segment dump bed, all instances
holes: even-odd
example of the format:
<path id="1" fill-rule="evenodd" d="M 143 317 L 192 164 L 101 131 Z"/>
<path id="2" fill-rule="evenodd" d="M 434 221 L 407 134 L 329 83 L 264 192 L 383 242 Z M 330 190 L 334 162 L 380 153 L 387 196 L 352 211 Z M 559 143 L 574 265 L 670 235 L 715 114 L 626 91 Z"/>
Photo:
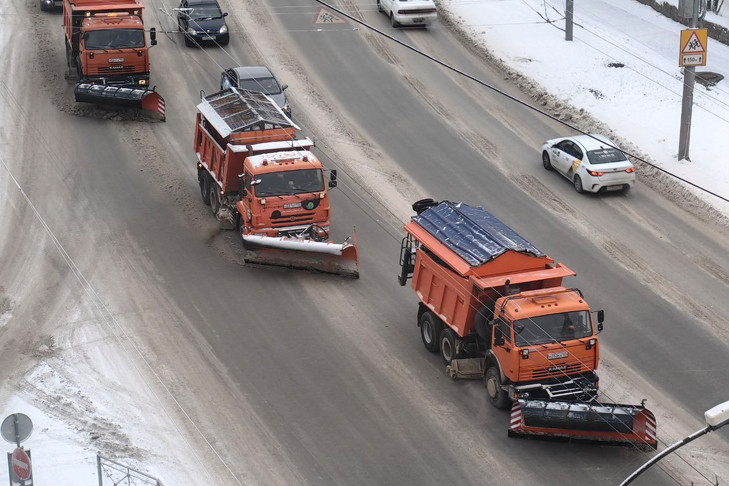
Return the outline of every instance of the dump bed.
<path id="1" fill-rule="evenodd" d="M 513 290 L 525 291 L 552 288 L 563 291 L 561 285 L 563 277 L 576 275 L 572 270 L 554 261 L 495 217 L 482 208 L 448 202 L 443 202 L 414 216 L 404 229 L 421 245 L 416 254 L 412 282 L 413 288 L 421 301 L 461 336 L 468 335 L 473 329 L 475 313 L 485 304 L 492 303 L 498 298 L 507 294 L 507 282 Z"/>
<path id="2" fill-rule="evenodd" d="M 74 9 L 89 9 L 90 11 L 102 9 L 107 7 L 118 8 L 121 6 L 130 6 L 133 8 L 142 8 L 142 4 L 134 0 L 67 0 Z"/>

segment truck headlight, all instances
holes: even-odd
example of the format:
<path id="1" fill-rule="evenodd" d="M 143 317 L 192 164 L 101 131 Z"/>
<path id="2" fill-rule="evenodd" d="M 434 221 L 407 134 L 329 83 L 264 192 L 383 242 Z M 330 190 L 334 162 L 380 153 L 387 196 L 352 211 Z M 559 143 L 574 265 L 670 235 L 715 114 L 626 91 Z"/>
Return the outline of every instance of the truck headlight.
<path id="1" fill-rule="evenodd" d="M 197 31 L 196 30 L 192 28 L 188 28 L 187 31 L 188 34 L 192 35 L 196 35 L 197 33 Z"/>
<path id="2" fill-rule="evenodd" d="M 144 79 L 139 79 L 138 84 L 141 85 L 146 85 L 147 83 L 148 82 Z"/>
<path id="3" fill-rule="evenodd" d="M 226 25 L 224 25 L 220 28 L 219 32 L 220 34 L 224 34 L 228 32 L 228 29 Z"/>

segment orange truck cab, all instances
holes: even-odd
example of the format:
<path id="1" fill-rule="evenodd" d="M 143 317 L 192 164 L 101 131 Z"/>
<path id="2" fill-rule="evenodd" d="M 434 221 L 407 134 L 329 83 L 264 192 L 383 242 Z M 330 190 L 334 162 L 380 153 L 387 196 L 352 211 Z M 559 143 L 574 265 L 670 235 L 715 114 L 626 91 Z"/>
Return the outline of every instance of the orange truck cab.
<path id="1" fill-rule="evenodd" d="M 109 86 L 120 86 L 132 88 L 145 88 L 149 85 L 150 73 L 149 55 L 142 16 L 143 5 L 135 0 L 64 0 L 64 28 L 66 36 L 66 55 L 69 72 L 78 74 L 79 82 Z M 156 45 L 156 33 L 154 27 L 150 31 L 150 45 Z"/>
<path id="2" fill-rule="evenodd" d="M 315 144 L 309 138 L 296 140 L 297 126 L 267 97 L 261 93 L 232 88 L 203 98 L 198 108 L 194 149 L 198 159 L 198 180 L 203 201 L 210 206 L 218 220 L 240 230 L 242 234 L 270 236 L 287 236 L 312 227 L 317 231 L 328 232 L 330 212 L 327 186 L 336 187 L 336 171 L 331 171 L 331 179 L 327 185 L 323 165 L 309 149 Z"/>
<path id="3" fill-rule="evenodd" d="M 597 312 L 597 323 L 593 322 L 593 313 L 580 291 L 561 286 L 563 278 L 576 275 L 571 269 L 554 261 L 482 208 L 448 202 L 437 203 L 431 200 L 424 200 L 412 205 L 418 214 L 404 227 L 408 234 L 403 240 L 400 261 L 402 267 L 399 281 L 402 286 L 412 276 L 412 287 L 419 299 L 418 323 L 424 345 L 430 352 L 440 352 L 451 378 L 483 378 L 492 404 L 499 408 L 507 408 L 515 400 L 527 398 L 531 399 L 591 401 L 597 397 L 599 347 L 597 333 L 602 330 L 603 311 Z"/>

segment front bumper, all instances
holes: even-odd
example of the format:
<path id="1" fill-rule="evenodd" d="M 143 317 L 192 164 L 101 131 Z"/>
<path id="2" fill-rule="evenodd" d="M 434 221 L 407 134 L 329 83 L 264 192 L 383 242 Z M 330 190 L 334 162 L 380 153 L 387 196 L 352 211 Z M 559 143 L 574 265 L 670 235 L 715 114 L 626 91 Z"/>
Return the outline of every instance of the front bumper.
<path id="1" fill-rule="evenodd" d="M 121 87 L 136 88 L 144 89 L 149 88 L 150 73 L 145 73 L 120 75 L 116 76 L 85 76 L 80 82 L 98 85 Z M 143 84 L 139 82 L 143 80 Z"/>
<path id="2" fill-rule="evenodd" d="M 520 398 L 530 398 L 550 400 L 579 401 L 584 401 L 588 402 L 596 399 L 599 385 L 599 378 L 596 372 L 591 372 L 570 376 L 566 376 L 538 382 L 526 382 L 511 384 L 509 387 L 509 396 L 512 400 L 516 400 Z"/>

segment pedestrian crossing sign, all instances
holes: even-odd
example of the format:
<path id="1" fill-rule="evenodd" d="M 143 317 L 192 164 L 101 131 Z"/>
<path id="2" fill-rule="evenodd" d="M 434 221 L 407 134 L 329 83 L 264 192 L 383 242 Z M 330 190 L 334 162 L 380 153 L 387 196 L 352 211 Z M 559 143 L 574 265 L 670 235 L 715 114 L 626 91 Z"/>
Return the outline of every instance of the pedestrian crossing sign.
<path id="1" fill-rule="evenodd" d="M 702 66 L 706 66 L 706 59 L 708 32 L 707 29 L 686 29 L 681 31 L 680 53 L 679 60 L 679 66 L 683 67 Z"/>

